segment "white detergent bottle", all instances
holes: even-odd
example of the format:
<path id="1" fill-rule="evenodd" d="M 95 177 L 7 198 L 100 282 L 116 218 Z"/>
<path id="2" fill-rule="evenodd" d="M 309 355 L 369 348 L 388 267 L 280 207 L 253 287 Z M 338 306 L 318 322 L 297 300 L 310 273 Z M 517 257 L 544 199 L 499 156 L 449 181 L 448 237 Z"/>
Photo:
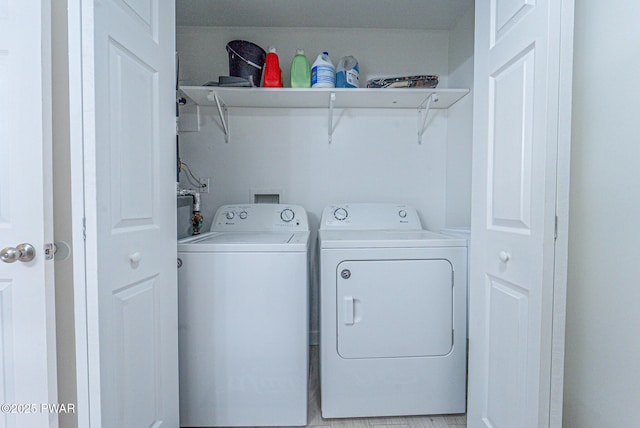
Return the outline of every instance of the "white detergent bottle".
<path id="1" fill-rule="evenodd" d="M 319 54 L 311 69 L 311 82 L 313 88 L 335 88 L 335 68 L 329 57 L 328 52 L 324 52 Z"/>

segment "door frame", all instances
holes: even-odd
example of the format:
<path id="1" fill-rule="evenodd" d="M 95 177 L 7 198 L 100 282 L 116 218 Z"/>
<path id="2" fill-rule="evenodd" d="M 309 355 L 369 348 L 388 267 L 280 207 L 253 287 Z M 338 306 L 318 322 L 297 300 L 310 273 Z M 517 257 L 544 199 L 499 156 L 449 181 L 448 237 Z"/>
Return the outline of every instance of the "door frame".
<path id="1" fill-rule="evenodd" d="M 87 98 L 91 95 L 84 92 L 83 69 L 93 59 L 88 57 L 92 50 L 82 47 L 93 46 L 93 24 L 90 20 L 93 4 L 85 0 L 67 0 L 68 5 L 67 20 L 69 75 L 69 126 L 70 164 L 77 166 L 71 170 L 71 191 L 72 243 L 74 312 L 76 372 L 77 415 L 78 427 L 101 426 L 100 397 L 100 372 L 98 319 L 95 292 L 91 292 L 92 283 L 95 288 L 97 273 L 95 265 L 90 262 L 96 259 L 96 238 L 87 232 L 85 211 L 91 207 L 86 202 L 95 192 L 95 185 L 85 180 L 95 175 L 90 174 L 95 170 L 90 144 L 85 146 L 85 139 L 90 138 L 93 130 L 90 124 L 85 122 L 85 114 L 91 103 Z"/>
<path id="2" fill-rule="evenodd" d="M 567 281 L 568 267 L 569 221 L 570 167 L 571 139 L 572 95 L 574 28 L 574 18 L 575 0 L 562 0 L 559 41 L 559 80 L 558 85 L 559 97 L 557 131 L 558 141 L 557 155 L 556 210 L 556 235 L 554 261 L 554 284 L 552 310 L 552 343 L 549 415 L 549 427 L 562 427 L 564 371 Z"/>

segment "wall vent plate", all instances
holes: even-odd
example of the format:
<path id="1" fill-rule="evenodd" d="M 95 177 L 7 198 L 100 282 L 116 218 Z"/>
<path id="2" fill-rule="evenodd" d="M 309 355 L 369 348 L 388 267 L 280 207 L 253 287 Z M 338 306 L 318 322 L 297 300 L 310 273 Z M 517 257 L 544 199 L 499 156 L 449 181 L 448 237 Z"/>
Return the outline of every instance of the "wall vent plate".
<path id="1" fill-rule="evenodd" d="M 254 196 L 254 203 L 258 203 L 258 204 L 262 203 L 273 204 L 279 204 L 280 202 L 280 195 L 278 194 L 257 194 L 255 195 Z"/>
<path id="2" fill-rule="evenodd" d="M 282 203 L 283 199 L 282 194 L 282 189 L 272 188 L 266 189 L 262 188 L 260 189 L 251 189 L 251 193 L 250 200 L 253 203 L 260 204 L 264 203 L 269 204 L 277 204 Z"/>

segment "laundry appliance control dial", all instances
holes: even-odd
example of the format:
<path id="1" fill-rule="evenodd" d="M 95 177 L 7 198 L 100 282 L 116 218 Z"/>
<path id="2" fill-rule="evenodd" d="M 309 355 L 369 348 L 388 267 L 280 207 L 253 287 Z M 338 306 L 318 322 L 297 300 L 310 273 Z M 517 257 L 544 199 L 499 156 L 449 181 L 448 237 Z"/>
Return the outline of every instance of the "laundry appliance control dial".
<path id="1" fill-rule="evenodd" d="M 246 211 L 241 211 L 239 214 L 240 219 L 246 219 L 248 215 Z"/>
<path id="2" fill-rule="evenodd" d="M 228 220 L 232 220 L 235 216 L 235 213 L 232 211 L 228 211 L 225 215 Z"/>
<path id="3" fill-rule="evenodd" d="M 280 216 L 281 220 L 285 222 L 290 222 L 295 218 L 295 214 L 294 211 L 288 208 L 286 208 L 281 211 Z"/>
<path id="4" fill-rule="evenodd" d="M 344 208 L 337 208 L 334 212 L 333 214 L 335 219 L 341 221 L 345 220 L 348 216 L 348 213 L 346 209 Z"/>

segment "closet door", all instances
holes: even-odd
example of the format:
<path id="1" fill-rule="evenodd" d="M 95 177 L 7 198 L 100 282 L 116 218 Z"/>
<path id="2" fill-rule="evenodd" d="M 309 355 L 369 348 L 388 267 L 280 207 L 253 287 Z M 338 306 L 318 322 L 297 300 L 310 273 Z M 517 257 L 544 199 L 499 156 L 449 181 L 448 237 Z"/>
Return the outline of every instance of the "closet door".
<path id="1" fill-rule="evenodd" d="M 567 184 L 570 131 L 571 48 L 573 25 L 573 0 L 491 0 L 476 2 L 474 131 L 472 225 L 470 292 L 470 346 L 468 426 L 500 428 L 560 426 L 562 373 L 564 338 L 564 303 L 566 259 Z"/>
<path id="2" fill-rule="evenodd" d="M 86 241 L 88 360 L 91 421 L 99 427 L 178 427 L 178 375 L 175 172 L 175 7 L 172 0 L 87 0 L 82 2 L 82 60 Z"/>

